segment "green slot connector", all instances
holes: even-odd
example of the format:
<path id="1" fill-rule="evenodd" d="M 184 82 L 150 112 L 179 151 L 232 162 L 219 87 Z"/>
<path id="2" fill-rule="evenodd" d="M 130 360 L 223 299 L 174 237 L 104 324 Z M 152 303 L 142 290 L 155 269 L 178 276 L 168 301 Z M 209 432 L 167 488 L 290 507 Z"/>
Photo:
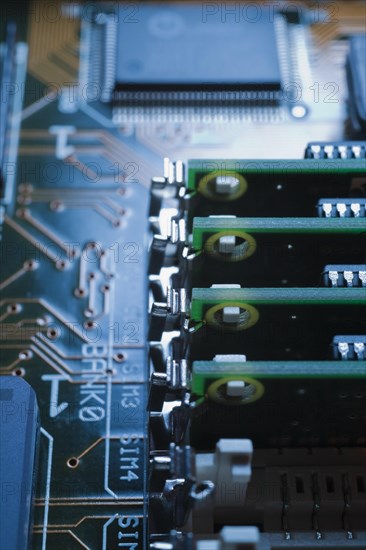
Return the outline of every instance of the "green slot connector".
<path id="1" fill-rule="evenodd" d="M 231 231 L 242 232 L 252 234 L 302 234 L 306 235 L 323 234 L 358 235 L 366 232 L 366 227 L 365 220 L 361 218 L 350 218 L 346 220 L 339 218 L 248 218 L 239 217 L 237 218 L 223 217 L 195 217 L 193 223 L 193 239 L 192 243 L 195 250 L 202 250 L 207 239 L 214 234 L 219 233 L 227 234 Z"/>
<path id="2" fill-rule="evenodd" d="M 188 179 L 187 186 L 190 191 L 195 191 L 198 183 L 198 178 L 218 171 L 228 175 L 228 173 L 237 174 L 254 179 L 255 175 L 267 173 L 272 176 L 283 176 L 287 178 L 293 176 L 300 174 L 304 174 L 308 175 L 310 179 L 324 175 L 347 175 L 364 176 L 366 169 L 366 160 L 347 159 L 321 160 L 312 159 L 292 160 L 250 160 L 234 159 L 230 160 L 224 159 L 197 159 L 188 161 Z"/>
<path id="3" fill-rule="evenodd" d="M 345 305 L 354 306 L 366 307 L 366 288 L 360 288 L 258 288 L 194 288 L 192 290 L 191 313 L 191 319 L 198 322 L 203 321 L 205 314 L 205 309 L 210 308 L 216 305 L 225 304 L 225 306 L 236 305 L 241 302 L 245 308 L 246 305 L 260 306 L 277 305 L 285 305 L 294 306 L 299 305 L 312 306 L 317 305 L 330 306 L 334 305 L 347 306 Z"/>
<path id="4" fill-rule="evenodd" d="M 360 361 L 349 361 L 345 362 L 337 361 L 244 361 L 239 363 L 215 361 L 195 361 L 192 367 L 192 380 L 191 387 L 192 393 L 198 397 L 203 397 L 206 393 L 207 385 L 222 379 L 244 380 L 250 378 L 257 380 L 276 379 L 284 380 L 289 379 L 346 379 L 358 379 L 364 382 L 366 374 L 366 365 Z"/>

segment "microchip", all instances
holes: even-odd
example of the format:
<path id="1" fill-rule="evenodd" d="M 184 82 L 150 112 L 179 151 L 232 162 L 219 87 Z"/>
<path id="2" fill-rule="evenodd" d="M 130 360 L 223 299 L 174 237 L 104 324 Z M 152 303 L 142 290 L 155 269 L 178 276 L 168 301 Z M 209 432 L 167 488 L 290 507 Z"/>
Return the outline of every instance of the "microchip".
<path id="1" fill-rule="evenodd" d="M 136 104 L 141 103 L 174 103 L 179 105 L 192 102 L 202 104 L 213 102 L 236 104 L 254 100 L 267 102 L 275 97 L 281 87 L 280 65 L 277 51 L 275 18 L 263 11 L 259 17 L 244 10 L 245 4 L 236 14 L 237 6 L 230 12 L 229 7 L 223 4 L 218 11 L 205 11 L 206 5 L 140 5 L 134 24 L 126 16 L 125 6 L 119 8 L 114 98 L 121 102 Z M 225 13 L 220 13 L 225 6 Z"/>
<path id="2" fill-rule="evenodd" d="M 26 550 L 31 547 L 33 492 L 34 494 L 36 458 L 39 426 L 38 410 L 35 393 L 28 383 L 21 378 L 13 376 L 0 376 L 0 476 L 2 497 L 0 512 L 0 549 Z"/>
<path id="3" fill-rule="evenodd" d="M 0 106 L 0 202 L 3 202 L 6 197 L 6 177 L 5 173 L 8 160 L 8 144 L 10 137 L 11 116 L 14 102 L 13 94 L 10 94 L 2 99 Z M 9 85 L 14 78 L 14 72 L 16 48 L 16 28 L 13 23 L 9 23 L 7 27 L 6 37 L 6 41 L 0 51 L 0 80 L 2 95 Z"/>
<path id="4" fill-rule="evenodd" d="M 349 96 L 348 100 L 351 122 L 355 131 L 364 135 L 366 134 L 366 35 L 356 35 L 351 37 L 349 54 L 347 59 L 346 68 Z"/>

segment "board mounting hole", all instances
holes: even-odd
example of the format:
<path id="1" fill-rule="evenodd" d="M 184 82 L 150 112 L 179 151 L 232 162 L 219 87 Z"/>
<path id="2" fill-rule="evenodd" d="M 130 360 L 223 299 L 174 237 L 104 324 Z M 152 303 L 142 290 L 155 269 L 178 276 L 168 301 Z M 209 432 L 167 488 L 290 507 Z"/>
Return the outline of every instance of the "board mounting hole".
<path id="1" fill-rule="evenodd" d="M 84 310 L 84 316 L 88 318 L 93 316 L 95 312 L 94 311 L 94 310 L 90 308 L 86 308 L 88 309 Z"/>
<path id="2" fill-rule="evenodd" d="M 67 466 L 72 469 L 77 468 L 77 467 L 79 464 L 79 459 L 75 457 L 70 457 L 67 461 Z"/>
<path id="3" fill-rule="evenodd" d="M 56 263 L 56 268 L 59 270 L 64 270 L 68 267 L 68 263 L 64 260 L 58 260 Z"/>
<path id="4" fill-rule="evenodd" d="M 16 212 L 17 217 L 18 217 L 22 219 L 26 218 L 29 213 L 29 209 L 23 208 L 19 208 Z"/>
<path id="5" fill-rule="evenodd" d="M 38 262 L 34 260 L 27 260 L 23 265 L 24 269 L 28 271 L 32 271 L 38 268 Z"/>
<path id="6" fill-rule="evenodd" d="M 55 201 L 51 201 L 49 205 L 50 209 L 51 210 L 55 212 L 60 212 L 64 210 L 65 206 L 63 202 L 58 200 L 53 200 Z"/>
<path id="7" fill-rule="evenodd" d="M 47 330 L 46 335 L 48 339 L 53 340 L 57 338 L 58 334 L 58 330 L 55 328 L 50 328 L 48 329 Z"/>
<path id="8" fill-rule="evenodd" d="M 85 296 L 85 290 L 81 288 L 76 288 L 74 292 L 74 295 L 77 297 L 81 297 Z"/>
<path id="9" fill-rule="evenodd" d="M 13 375 L 17 376 L 18 377 L 24 377 L 26 372 L 24 368 L 19 367 L 12 371 Z"/>
<path id="10" fill-rule="evenodd" d="M 8 305 L 7 310 L 8 313 L 19 313 L 21 310 L 21 306 L 19 304 L 13 303 Z"/>
<path id="11" fill-rule="evenodd" d="M 24 193 L 32 193 L 34 188 L 33 189 L 33 185 L 29 183 L 21 183 L 18 188 L 19 192 Z"/>
<path id="12" fill-rule="evenodd" d="M 18 195 L 17 200 L 18 204 L 23 205 L 29 205 L 32 203 L 32 199 L 30 196 Z"/>
<path id="13" fill-rule="evenodd" d="M 19 351 L 18 358 L 21 360 L 25 360 L 30 359 L 33 355 L 33 353 L 29 350 L 24 350 L 20 352 Z"/>
<path id="14" fill-rule="evenodd" d="M 121 352 L 114 354 L 113 358 L 115 361 L 120 363 L 126 360 L 126 357 L 124 353 Z"/>

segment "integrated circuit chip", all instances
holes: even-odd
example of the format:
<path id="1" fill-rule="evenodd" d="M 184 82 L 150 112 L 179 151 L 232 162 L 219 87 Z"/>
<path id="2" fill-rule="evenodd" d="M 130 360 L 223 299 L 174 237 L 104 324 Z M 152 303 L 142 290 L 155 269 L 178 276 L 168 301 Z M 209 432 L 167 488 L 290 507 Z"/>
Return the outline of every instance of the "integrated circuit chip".
<path id="1" fill-rule="evenodd" d="M 366 35 L 356 35 L 351 37 L 350 42 L 350 49 L 346 65 L 346 70 L 349 92 L 349 96 L 348 100 L 351 120 L 353 127 L 356 132 L 366 133 Z"/>
<path id="2" fill-rule="evenodd" d="M 32 501 L 34 489 L 37 443 L 39 426 L 38 409 L 35 393 L 28 383 L 21 378 L 13 376 L 0 376 L 0 406 L 1 410 L 0 431 L 0 469 L 1 491 L 0 528 L 0 548 L 4 550 L 26 550 L 30 547 L 31 533 Z"/>
<path id="3" fill-rule="evenodd" d="M 255 21 L 244 16 L 243 9 L 239 12 L 229 10 L 229 6 L 225 7 L 225 13 L 207 12 L 204 5 L 167 5 L 140 6 L 134 24 L 126 17 L 124 5 L 119 8 L 115 78 L 115 99 L 136 105 L 141 102 L 157 104 L 161 101 L 179 104 L 190 102 L 201 102 L 240 103 L 251 100 L 267 101 L 274 98 L 281 86 L 281 76 L 277 48 L 274 18 L 264 12 Z"/>

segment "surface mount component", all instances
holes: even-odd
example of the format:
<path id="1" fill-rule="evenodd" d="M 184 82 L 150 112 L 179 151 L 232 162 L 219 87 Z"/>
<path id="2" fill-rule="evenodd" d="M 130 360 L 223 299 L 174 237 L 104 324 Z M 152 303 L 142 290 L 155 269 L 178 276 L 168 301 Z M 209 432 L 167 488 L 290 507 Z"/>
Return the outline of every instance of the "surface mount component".
<path id="1" fill-rule="evenodd" d="M 21 378 L 14 376 L 0 376 L 0 405 L 1 409 L 0 426 L 0 468 L 1 490 L 0 527 L 0 549 L 5 550 L 27 550 L 31 548 L 32 514 L 34 487 L 36 476 L 36 463 L 39 429 L 38 407 L 35 394 L 30 385 Z"/>
<path id="2" fill-rule="evenodd" d="M 366 360 L 366 335 L 338 335 L 333 338 L 332 347 L 333 355 L 335 359 L 348 360 L 357 360 L 362 362 Z"/>
<path id="3" fill-rule="evenodd" d="M 366 265 L 327 265 L 324 269 L 324 282 L 326 286 L 338 287 L 337 286 L 355 287 L 359 286 L 366 287 Z"/>
<path id="4" fill-rule="evenodd" d="M 320 199 L 317 205 L 318 214 L 320 217 L 333 218 L 350 218 L 354 217 L 359 218 L 366 218 L 366 198 L 354 198 L 334 198 Z M 360 181 L 360 191 L 362 194 L 365 187 L 366 179 L 364 182 Z"/>
<path id="5" fill-rule="evenodd" d="M 366 158 L 366 141 L 345 141 L 343 142 L 312 142 L 307 145 L 305 152 L 305 158 L 332 159 L 340 158 L 345 159 L 353 158 L 355 159 Z"/>

